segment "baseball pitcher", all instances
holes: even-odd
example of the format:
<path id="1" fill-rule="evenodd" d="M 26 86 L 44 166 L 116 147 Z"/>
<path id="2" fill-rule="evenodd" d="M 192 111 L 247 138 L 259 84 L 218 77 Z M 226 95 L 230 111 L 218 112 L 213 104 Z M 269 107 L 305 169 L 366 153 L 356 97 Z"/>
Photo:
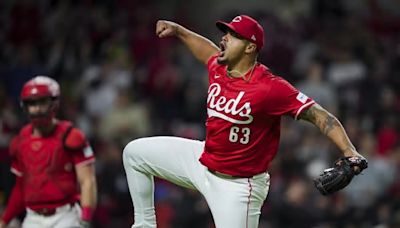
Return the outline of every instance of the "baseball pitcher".
<path id="1" fill-rule="evenodd" d="M 174 22 L 162 20 L 157 22 L 156 33 L 159 38 L 175 36 L 182 41 L 196 58 L 207 66 L 209 82 L 207 102 L 206 138 L 204 142 L 175 137 L 153 137 L 134 140 L 125 147 L 123 154 L 123 160 L 134 208 L 134 223 L 132 227 L 156 227 L 154 200 L 154 176 L 162 178 L 181 186 L 197 190 L 205 197 L 211 211 L 217 228 L 254 228 L 258 227 L 261 208 L 269 190 L 270 180 L 268 169 L 270 163 L 277 153 L 280 135 L 280 124 L 282 115 L 288 115 L 297 120 L 301 119 L 312 123 L 337 145 L 345 157 L 360 158 L 351 160 L 365 161 L 352 144 L 339 121 L 334 116 L 282 78 L 272 74 L 268 68 L 257 61 L 258 52 L 264 47 L 264 32 L 262 26 L 254 19 L 245 15 L 239 15 L 229 22 L 217 21 L 216 26 L 224 33 L 218 47 L 206 38 Z M 354 172 L 359 172 L 366 167 L 363 163 L 351 163 Z"/>

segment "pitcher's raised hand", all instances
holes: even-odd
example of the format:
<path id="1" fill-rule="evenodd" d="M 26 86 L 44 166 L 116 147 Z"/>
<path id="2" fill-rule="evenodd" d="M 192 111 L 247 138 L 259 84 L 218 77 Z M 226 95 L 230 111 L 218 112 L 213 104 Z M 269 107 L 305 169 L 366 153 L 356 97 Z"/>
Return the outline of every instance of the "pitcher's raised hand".
<path id="1" fill-rule="evenodd" d="M 178 27 L 179 25 L 173 22 L 164 20 L 158 20 L 156 26 L 156 35 L 160 38 L 161 38 L 178 35 L 177 34 Z"/>

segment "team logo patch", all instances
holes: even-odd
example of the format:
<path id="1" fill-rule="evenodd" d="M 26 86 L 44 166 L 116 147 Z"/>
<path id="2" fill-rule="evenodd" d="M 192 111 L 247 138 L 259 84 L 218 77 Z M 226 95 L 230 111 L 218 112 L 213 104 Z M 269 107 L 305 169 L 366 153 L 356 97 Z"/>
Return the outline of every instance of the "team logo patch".
<path id="1" fill-rule="evenodd" d="M 38 92 L 37 88 L 32 88 L 31 90 L 31 94 L 37 94 Z"/>
<path id="2" fill-rule="evenodd" d="M 40 150 L 42 146 L 42 142 L 38 141 L 34 141 L 36 142 L 32 142 L 31 145 L 31 149 L 34 151 L 38 151 Z"/>
<path id="3" fill-rule="evenodd" d="M 231 21 L 234 22 L 239 22 L 243 19 L 242 18 L 241 16 L 237 16 Z"/>
<path id="4" fill-rule="evenodd" d="M 85 158 L 93 156 L 93 151 L 91 147 L 90 146 L 86 146 L 83 151 L 84 155 L 84 157 L 87 157 Z"/>
<path id="5" fill-rule="evenodd" d="M 71 163 L 66 163 L 64 167 L 64 170 L 69 172 L 73 170 L 73 167 Z"/>
<path id="6" fill-rule="evenodd" d="M 308 98 L 306 95 L 300 92 L 299 93 L 296 98 L 297 100 L 304 104 L 305 104 Z"/>

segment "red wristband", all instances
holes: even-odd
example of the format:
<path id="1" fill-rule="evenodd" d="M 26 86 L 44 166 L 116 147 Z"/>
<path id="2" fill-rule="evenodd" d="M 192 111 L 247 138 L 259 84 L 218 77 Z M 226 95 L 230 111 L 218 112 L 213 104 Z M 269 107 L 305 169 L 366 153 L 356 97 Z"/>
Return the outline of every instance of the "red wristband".
<path id="1" fill-rule="evenodd" d="M 83 207 L 82 210 L 81 219 L 85 221 L 89 221 L 91 220 L 93 216 L 93 212 L 92 208 L 88 207 Z"/>

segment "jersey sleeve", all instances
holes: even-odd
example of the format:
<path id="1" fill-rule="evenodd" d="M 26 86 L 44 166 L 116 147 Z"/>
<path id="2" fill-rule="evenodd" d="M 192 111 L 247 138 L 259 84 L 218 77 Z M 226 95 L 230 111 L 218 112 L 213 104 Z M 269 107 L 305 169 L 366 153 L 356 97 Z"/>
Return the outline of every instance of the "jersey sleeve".
<path id="1" fill-rule="evenodd" d="M 25 209 L 25 207 L 23 197 L 24 197 L 22 188 L 23 182 L 22 184 L 23 181 L 21 177 L 16 177 L 16 182 L 12 190 L 9 198 L 7 204 L 7 206 L 2 216 L 2 220 L 7 224 L 15 217 L 22 213 Z"/>
<path id="2" fill-rule="evenodd" d="M 288 115 L 296 119 L 297 119 L 300 113 L 316 102 L 299 91 L 288 82 L 280 77 L 275 77 L 271 82 L 271 86 L 266 98 L 265 106 L 265 110 L 266 114 L 271 115 Z"/>
<path id="3" fill-rule="evenodd" d="M 216 55 L 212 55 L 209 59 L 207 63 L 207 67 L 208 71 L 210 71 L 214 69 L 218 66 L 217 60 L 218 54 L 214 54 Z"/>
<path id="4" fill-rule="evenodd" d="M 66 137 L 65 142 L 65 146 L 71 155 L 73 161 L 76 166 L 79 165 L 89 164 L 94 162 L 95 160 L 94 153 L 86 137 L 83 132 L 82 133 L 79 129 L 73 128 L 72 129 Z"/>
<path id="5" fill-rule="evenodd" d="M 19 159 L 18 158 L 18 150 L 19 140 L 19 136 L 16 137 L 12 139 L 10 144 L 9 149 L 11 160 L 11 166 L 10 171 L 16 175 L 16 176 L 21 177 L 23 176 L 23 171 L 22 166 Z"/>

